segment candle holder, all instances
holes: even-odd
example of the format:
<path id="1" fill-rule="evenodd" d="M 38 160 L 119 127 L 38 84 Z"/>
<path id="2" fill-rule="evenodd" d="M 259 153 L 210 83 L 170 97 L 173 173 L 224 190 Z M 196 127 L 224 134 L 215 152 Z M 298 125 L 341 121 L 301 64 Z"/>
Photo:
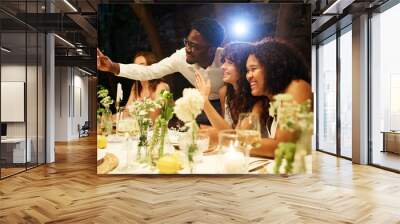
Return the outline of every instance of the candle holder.
<path id="1" fill-rule="evenodd" d="M 218 145 L 218 151 L 219 157 L 217 167 L 219 167 L 219 172 L 222 174 L 241 174 L 248 173 L 248 161 L 249 157 L 245 147 L 241 144 L 239 136 L 236 130 L 222 130 L 218 135 L 219 142 Z"/>

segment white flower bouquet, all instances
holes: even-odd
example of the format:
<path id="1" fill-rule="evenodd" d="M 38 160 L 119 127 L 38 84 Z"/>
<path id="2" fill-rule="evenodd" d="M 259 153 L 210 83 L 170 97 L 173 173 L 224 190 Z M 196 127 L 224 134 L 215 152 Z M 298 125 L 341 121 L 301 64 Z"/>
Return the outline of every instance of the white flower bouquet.
<path id="1" fill-rule="evenodd" d="M 183 90 L 183 96 L 177 100 L 175 104 L 174 111 L 178 118 L 184 122 L 185 122 L 188 127 L 191 134 L 191 142 L 188 146 L 187 153 L 189 163 L 192 169 L 193 157 L 198 149 L 196 141 L 198 130 L 198 126 L 195 119 L 200 114 L 203 109 L 204 105 L 204 99 L 201 94 L 197 89 L 192 88 L 188 88 Z"/>
<path id="2" fill-rule="evenodd" d="M 139 138 L 138 147 L 137 160 L 141 162 L 143 162 L 145 158 L 142 158 L 142 151 L 146 149 L 147 163 L 150 158 L 151 161 L 151 156 L 150 152 L 148 152 L 147 148 L 148 144 L 147 135 L 149 127 L 152 125 L 152 121 L 150 118 L 150 112 L 152 112 L 157 108 L 160 106 L 154 101 L 146 98 L 142 100 L 138 100 L 133 103 L 133 105 L 128 108 L 129 113 L 136 119 L 139 126 L 139 131 L 140 135 Z"/>

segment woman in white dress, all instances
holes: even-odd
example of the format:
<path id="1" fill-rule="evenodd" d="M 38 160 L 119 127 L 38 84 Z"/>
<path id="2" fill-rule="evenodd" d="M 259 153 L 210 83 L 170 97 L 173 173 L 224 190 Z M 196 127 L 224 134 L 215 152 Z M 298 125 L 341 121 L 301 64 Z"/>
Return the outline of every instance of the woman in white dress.
<path id="1" fill-rule="evenodd" d="M 274 39 L 265 39 L 255 45 L 247 60 L 247 79 L 250 84 L 252 96 L 266 96 L 271 101 L 275 95 L 282 93 L 291 94 L 297 103 L 301 103 L 312 98 L 309 70 L 303 60 L 303 58 L 299 52 L 288 44 L 282 41 Z M 258 156 L 274 157 L 275 150 L 280 142 L 285 142 L 290 141 L 293 137 L 293 133 L 283 131 L 279 129 L 279 121 L 269 119 L 267 123 L 267 128 L 270 134 L 269 138 L 262 138 L 261 147 L 257 148 L 251 150 L 251 155 Z"/>
<path id="2" fill-rule="evenodd" d="M 140 81 L 135 80 L 132 86 L 128 101 L 125 108 L 128 109 L 129 106 L 133 104 L 134 101 L 138 100 L 142 100 L 145 98 L 155 100 L 161 92 L 161 91 L 170 89 L 168 84 L 161 79 L 154 79 L 156 80 Z M 157 62 L 155 54 L 151 52 L 141 52 L 136 53 L 134 59 L 134 63 L 142 65 L 150 65 Z M 150 114 L 151 119 L 154 121 L 158 116 L 160 112 L 159 110 L 156 110 Z"/>

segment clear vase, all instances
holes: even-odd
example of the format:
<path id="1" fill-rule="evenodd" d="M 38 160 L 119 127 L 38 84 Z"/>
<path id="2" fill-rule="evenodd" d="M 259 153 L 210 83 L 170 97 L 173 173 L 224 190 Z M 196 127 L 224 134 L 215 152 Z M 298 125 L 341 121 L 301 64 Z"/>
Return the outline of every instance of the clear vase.
<path id="1" fill-rule="evenodd" d="M 189 123 L 190 142 L 187 146 L 187 153 L 188 163 L 190 171 L 190 173 L 193 173 L 193 171 L 195 164 L 195 160 L 194 158 L 198 152 L 197 137 L 199 128 L 196 122 L 196 120 L 194 120 Z"/>
<path id="2" fill-rule="evenodd" d="M 167 142 L 166 140 L 166 136 L 168 132 L 168 130 L 167 123 L 163 123 L 160 128 L 160 137 L 158 146 L 158 150 L 157 152 L 158 158 L 160 158 L 164 155 Z"/>
<path id="3" fill-rule="evenodd" d="M 140 135 L 139 140 L 139 142 L 137 148 L 136 160 L 141 163 L 148 161 L 148 152 L 147 139 L 147 135 Z"/>
<path id="4" fill-rule="evenodd" d="M 105 111 L 102 116 L 102 121 L 104 130 L 103 133 L 104 134 L 107 136 L 112 134 L 113 127 L 112 120 L 112 113 L 110 109 L 108 108 L 106 108 Z"/>
<path id="5" fill-rule="evenodd" d="M 97 135 L 102 135 L 103 129 L 104 128 L 103 125 L 103 121 L 102 116 L 99 116 L 98 114 L 97 118 L 97 122 L 96 124 L 97 128 L 96 126 L 97 131 Z"/>
<path id="6" fill-rule="evenodd" d="M 151 163 L 151 154 L 149 148 L 148 138 L 147 135 L 148 135 L 149 123 L 148 123 L 143 119 L 142 119 L 138 121 L 139 127 L 139 140 L 137 150 L 137 161 L 141 163 Z"/>
<path id="7" fill-rule="evenodd" d="M 296 150 L 294 160 L 294 173 L 303 173 L 307 172 L 306 167 L 307 167 L 306 163 L 306 159 L 305 159 L 307 155 L 311 154 L 311 140 L 312 132 L 310 131 L 303 131 L 299 136 L 299 137 L 296 142 Z"/>

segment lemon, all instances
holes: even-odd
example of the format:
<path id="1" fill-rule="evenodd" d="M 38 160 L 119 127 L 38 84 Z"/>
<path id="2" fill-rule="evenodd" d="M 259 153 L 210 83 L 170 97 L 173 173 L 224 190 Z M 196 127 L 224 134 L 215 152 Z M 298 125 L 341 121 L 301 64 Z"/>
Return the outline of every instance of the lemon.
<path id="1" fill-rule="evenodd" d="M 98 135 L 97 138 L 97 146 L 99 149 L 103 149 L 107 147 L 107 137 L 103 135 Z"/>
<path id="2" fill-rule="evenodd" d="M 175 156 L 167 155 L 160 158 L 157 163 L 157 167 L 159 170 L 160 174 L 175 174 L 181 169 L 181 165 L 179 159 Z"/>

